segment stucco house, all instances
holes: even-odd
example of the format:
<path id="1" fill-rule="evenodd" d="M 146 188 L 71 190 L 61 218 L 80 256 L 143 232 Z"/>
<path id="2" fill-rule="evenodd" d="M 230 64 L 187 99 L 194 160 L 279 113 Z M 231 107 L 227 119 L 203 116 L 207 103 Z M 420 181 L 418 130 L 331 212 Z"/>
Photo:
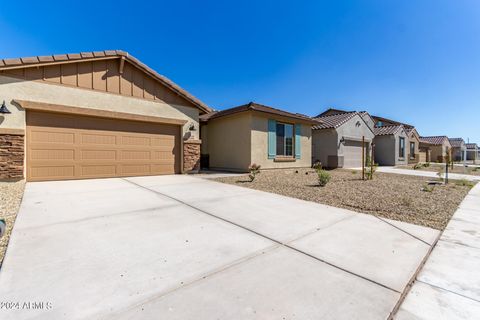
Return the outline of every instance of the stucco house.
<path id="1" fill-rule="evenodd" d="M 465 153 L 466 147 L 465 141 L 461 138 L 449 138 L 449 141 L 451 145 L 451 152 L 452 160 L 455 161 L 463 161 Z"/>
<path id="2" fill-rule="evenodd" d="M 246 172 L 252 163 L 259 165 L 264 169 L 311 167 L 311 145 L 312 141 L 311 132 L 312 125 L 319 123 L 308 116 L 289 112 L 256 103 L 251 102 L 244 105 L 220 111 L 213 112 L 200 116 L 202 145 L 201 149 L 203 166 L 212 169 L 240 172 Z"/>
<path id="3" fill-rule="evenodd" d="M 478 155 L 479 151 L 478 145 L 475 143 L 466 143 L 467 156 L 467 160 L 472 160 L 474 161 L 478 159 Z"/>
<path id="4" fill-rule="evenodd" d="M 420 139 L 423 142 L 430 144 L 430 161 L 437 162 L 446 162 L 448 157 L 450 157 L 451 149 L 451 145 L 447 136 L 421 136 Z"/>
<path id="5" fill-rule="evenodd" d="M 417 131 L 414 127 L 406 127 L 405 130 L 407 134 L 408 140 L 408 164 L 414 164 L 420 162 L 420 137 Z M 424 148 L 425 150 L 425 145 Z"/>
<path id="6" fill-rule="evenodd" d="M 382 126 L 376 126 L 374 129 L 375 137 L 373 142 L 374 144 L 374 150 L 375 162 L 380 165 L 389 166 L 406 165 L 408 162 L 408 152 L 407 148 L 408 142 L 408 134 L 403 125 L 384 125 Z"/>
<path id="7" fill-rule="evenodd" d="M 199 115 L 209 113 L 212 109 L 165 77 L 159 74 L 126 52 L 117 50 L 102 51 L 0 60 L 0 104 L 5 100 L 0 115 L 0 179 L 21 178 L 25 176 L 28 181 L 57 180 L 167 174 L 186 172 L 198 169 L 200 156 Z"/>
<path id="8" fill-rule="evenodd" d="M 324 167 L 331 168 L 355 168 L 362 167 L 362 149 L 364 152 L 363 157 L 364 161 L 369 154 L 372 141 L 374 137 L 373 126 L 373 120 L 367 112 L 346 111 L 335 109 L 329 109 L 314 118 L 322 123 L 312 127 L 312 162 L 320 161 Z"/>

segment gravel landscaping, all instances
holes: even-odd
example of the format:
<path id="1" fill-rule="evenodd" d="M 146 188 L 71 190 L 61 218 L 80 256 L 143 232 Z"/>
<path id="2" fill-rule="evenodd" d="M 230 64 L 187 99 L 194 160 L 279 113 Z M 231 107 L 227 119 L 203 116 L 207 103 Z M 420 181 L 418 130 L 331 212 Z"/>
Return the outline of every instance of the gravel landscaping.
<path id="1" fill-rule="evenodd" d="M 19 181 L 11 182 L 0 182 L 0 219 L 4 219 L 6 222 L 6 233 L 0 240 L 0 265 L 2 263 L 13 226 L 16 218 L 23 194 L 25 183 L 23 179 Z"/>
<path id="2" fill-rule="evenodd" d="M 443 230 L 460 203 L 472 186 L 453 183 L 435 186 L 429 191 L 422 191 L 428 178 L 422 177 L 381 173 L 376 173 L 373 180 L 361 181 L 361 172 L 357 171 L 337 169 L 329 171 L 331 178 L 330 182 L 324 187 L 319 187 L 316 172 L 311 169 L 301 169 L 297 170 L 270 170 L 262 171 L 252 183 L 247 176 L 237 177 L 222 177 L 214 180 L 217 181 L 265 191 L 306 200 L 348 209 L 355 211 L 406 222 Z"/>
<path id="3" fill-rule="evenodd" d="M 449 173 L 466 174 L 471 175 L 480 176 L 480 169 L 476 166 L 468 166 L 466 169 L 462 166 L 455 165 L 453 168 L 449 166 Z M 427 167 L 423 166 L 415 170 L 428 171 L 435 172 L 439 172 L 440 168 L 444 173 L 445 171 L 445 164 L 432 163 Z M 405 165 L 403 166 L 398 166 L 395 168 L 404 169 L 409 169 L 414 170 L 414 165 Z"/>

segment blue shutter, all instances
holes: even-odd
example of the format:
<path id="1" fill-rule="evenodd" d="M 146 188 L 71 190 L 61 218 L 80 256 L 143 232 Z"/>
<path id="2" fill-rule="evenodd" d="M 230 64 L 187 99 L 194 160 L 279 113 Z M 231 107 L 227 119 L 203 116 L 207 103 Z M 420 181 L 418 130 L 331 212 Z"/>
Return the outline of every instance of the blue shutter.
<path id="1" fill-rule="evenodd" d="M 296 159 L 300 159 L 301 157 L 301 125 L 299 124 L 295 124 L 295 157 Z"/>
<path id="2" fill-rule="evenodd" d="M 268 159 L 272 159 L 275 158 L 276 152 L 276 121 L 272 119 L 269 119 L 268 122 Z"/>

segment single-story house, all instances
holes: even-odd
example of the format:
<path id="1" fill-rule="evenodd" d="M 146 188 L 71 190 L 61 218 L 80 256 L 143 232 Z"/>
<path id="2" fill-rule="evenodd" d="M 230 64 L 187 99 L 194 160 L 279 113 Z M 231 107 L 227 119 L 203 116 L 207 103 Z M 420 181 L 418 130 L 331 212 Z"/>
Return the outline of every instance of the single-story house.
<path id="1" fill-rule="evenodd" d="M 289 112 L 256 103 L 251 102 L 244 105 L 220 111 L 213 112 L 200 116 L 201 125 L 200 129 L 202 142 L 201 152 L 204 166 L 212 169 L 239 172 L 246 172 L 251 164 L 255 163 L 265 169 L 311 167 L 311 145 L 312 141 L 311 132 L 312 125 L 319 123 L 308 116 Z"/>
<path id="2" fill-rule="evenodd" d="M 414 164 L 420 162 L 420 137 L 417 131 L 414 127 L 408 127 L 404 129 L 407 131 L 408 141 L 408 164 Z M 424 148 L 425 150 L 425 145 Z"/>
<path id="3" fill-rule="evenodd" d="M 455 161 L 463 161 L 466 149 L 465 141 L 461 138 L 449 138 L 449 141 L 451 145 L 451 152 L 452 160 Z"/>
<path id="4" fill-rule="evenodd" d="M 472 160 L 474 161 L 478 159 L 479 149 L 477 144 L 475 143 L 466 143 L 467 156 L 467 160 Z"/>
<path id="5" fill-rule="evenodd" d="M 429 141 L 425 140 L 423 140 L 420 136 L 419 139 L 419 162 L 425 163 L 426 162 L 431 162 L 431 149 L 432 145 Z"/>
<path id="6" fill-rule="evenodd" d="M 451 156 L 451 145 L 447 136 L 421 136 L 420 139 L 423 143 L 430 143 L 430 161 L 439 162 L 446 162 Z"/>
<path id="7" fill-rule="evenodd" d="M 187 172 L 198 169 L 200 156 L 199 115 L 209 113 L 212 109 L 165 77 L 159 74 L 126 52 L 117 50 L 102 51 L 0 60 L 0 103 L 5 100 L 0 112 L 0 179 L 25 178 L 29 181 L 56 180 L 167 174 Z"/>
<path id="8" fill-rule="evenodd" d="M 314 118 L 322 123 L 312 126 L 312 162 L 320 161 L 324 167 L 331 168 L 355 168 L 362 167 L 362 158 L 365 162 L 367 155 L 370 155 L 370 147 L 374 137 L 373 126 L 373 120 L 368 113 L 364 112 L 349 111 L 345 111 L 334 109 L 329 109 Z"/>
<path id="9" fill-rule="evenodd" d="M 381 165 L 389 166 L 406 165 L 408 162 L 408 152 L 407 148 L 408 140 L 408 134 L 403 125 L 383 125 L 374 127 L 375 138 L 373 142 L 374 144 L 374 152 L 375 162 Z"/>

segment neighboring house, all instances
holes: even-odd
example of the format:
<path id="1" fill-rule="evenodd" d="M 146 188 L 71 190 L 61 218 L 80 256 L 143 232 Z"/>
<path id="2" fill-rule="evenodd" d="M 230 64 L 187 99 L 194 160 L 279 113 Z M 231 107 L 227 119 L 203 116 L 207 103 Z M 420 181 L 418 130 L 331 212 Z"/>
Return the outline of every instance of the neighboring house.
<path id="1" fill-rule="evenodd" d="M 432 145 L 429 141 L 425 140 L 423 140 L 420 136 L 419 138 L 419 162 L 423 162 L 423 163 L 427 162 L 431 162 L 431 149 Z"/>
<path id="2" fill-rule="evenodd" d="M 474 161 L 478 159 L 478 155 L 479 151 L 478 145 L 475 143 L 466 143 L 467 156 L 467 160 L 472 160 Z"/>
<path id="3" fill-rule="evenodd" d="M 449 138 L 449 141 L 451 145 L 452 150 L 451 151 L 452 160 L 455 161 L 463 161 L 466 149 L 465 141 L 461 138 Z"/>
<path id="4" fill-rule="evenodd" d="M 408 139 L 408 163 L 410 164 L 414 164 L 420 162 L 420 137 L 417 131 L 414 127 L 409 127 L 405 129 Z"/>
<path id="5" fill-rule="evenodd" d="M 314 118 L 322 123 L 312 127 L 312 162 L 320 161 L 324 167 L 331 168 L 355 168 L 362 167 L 362 150 L 364 150 L 363 158 L 365 162 L 365 158 L 370 154 L 370 147 L 374 137 L 373 126 L 373 119 L 365 112 L 357 112 L 353 111 L 349 112 L 336 109 L 329 109 Z"/>
<path id="6" fill-rule="evenodd" d="M 430 161 L 437 162 L 446 162 L 451 155 L 451 145 L 447 136 L 429 136 L 423 137 L 423 136 L 419 139 L 424 143 L 430 143 Z"/>
<path id="7" fill-rule="evenodd" d="M 0 98 L 11 113 L 0 113 L 0 178 L 22 178 L 25 174 L 27 181 L 56 180 L 168 174 L 186 172 L 198 169 L 200 153 L 199 126 L 199 115 L 210 112 L 210 108 L 187 92 L 124 51 L 105 51 L 0 60 Z"/>
<path id="8" fill-rule="evenodd" d="M 388 125 L 376 126 L 374 129 L 375 136 L 374 141 L 374 150 L 375 162 L 381 165 L 391 166 L 404 165 L 408 163 L 408 133 L 402 124 L 398 125 Z"/>
<path id="9" fill-rule="evenodd" d="M 200 117 L 201 124 L 202 154 L 204 166 L 214 169 L 242 172 L 248 171 L 248 167 L 253 163 L 261 165 L 262 169 L 311 167 L 311 126 L 319 123 L 308 116 L 288 112 L 252 102 L 241 106 L 207 114 Z"/>

